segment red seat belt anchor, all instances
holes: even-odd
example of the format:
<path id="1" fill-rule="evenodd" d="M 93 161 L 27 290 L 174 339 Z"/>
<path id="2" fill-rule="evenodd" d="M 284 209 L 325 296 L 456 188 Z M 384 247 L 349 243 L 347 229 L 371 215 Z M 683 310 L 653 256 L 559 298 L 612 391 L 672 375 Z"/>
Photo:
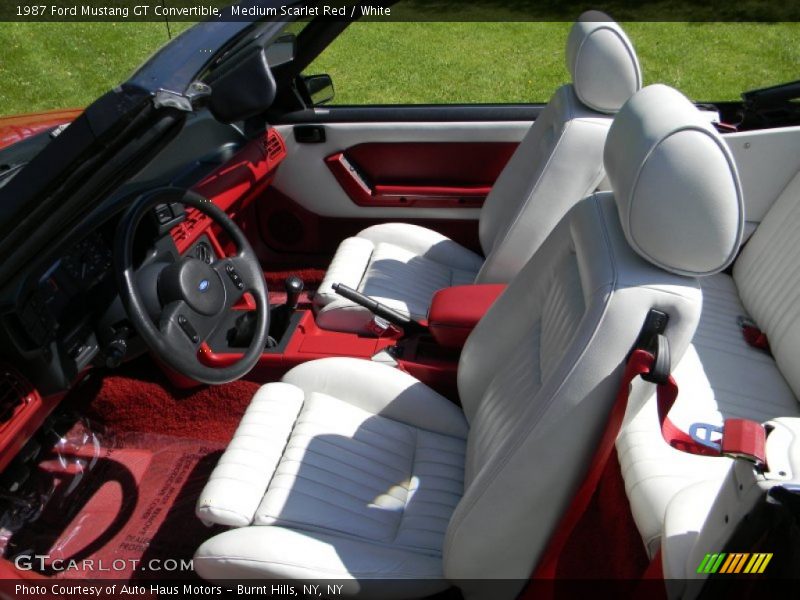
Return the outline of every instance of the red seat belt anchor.
<path id="1" fill-rule="evenodd" d="M 723 427 L 713 425 L 705 423 L 695 423 L 690 426 L 689 434 L 693 441 L 702 446 L 712 449 L 721 456 L 725 456 L 736 459 L 744 459 L 757 465 L 761 466 L 766 464 L 766 431 L 760 423 L 751 420 L 731 418 L 725 420 Z M 714 434 L 719 434 L 719 438 L 713 439 Z"/>

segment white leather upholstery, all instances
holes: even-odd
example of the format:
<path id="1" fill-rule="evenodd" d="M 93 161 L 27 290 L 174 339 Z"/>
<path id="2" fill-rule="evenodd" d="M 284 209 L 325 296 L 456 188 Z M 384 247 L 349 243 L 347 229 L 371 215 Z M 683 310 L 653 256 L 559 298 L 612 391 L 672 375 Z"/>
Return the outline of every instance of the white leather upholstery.
<path id="1" fill-rule="evenodd" d="M 705 275 L 723 270 L 735 259 L 741 241 L 744 223 L 744 209 L 738 175 L 728 147 L 716 131 L 681 93 L 664 85 L 651 85 L 635 95 L 618 114 L 611 127 L 604 153 L 605 168 L 617 198 L 623 228 L 630 245 L 645 258 L 663 268 L 685 275 Z M 731 195 L 737 200 L 730 203 Z"/>
<path id="2" fill-rule="evenodd" d="M 702 280 L 703 310 L 698 330 L 687 353 L 675 369 L 675 376 L 681 392 L 669 418 L 685 433 L 695 421 L 721 425 L 726 418 L 744 418 L 764 422 L 775 418 L 800 415 L 797 399 L 800 382 L 796 359 L 800 344 L 800 330 L 797 325 L 800 302 L 800 276 L 797 269 L 800 251 L 800 176 L 795 176 L 774 204 L 734 264 L 733 275 L 719 274 Z M 616 444 L 633 515 L 651 557 L 658 548 L 665 522 L 665 512 L 679 495 L 694 497 L 702 493 L 713 494 L 722 484 L 731 462 L 727 459 L 703 457 L 680 452 L 667 446 L 659 432 L 655 398 L 651 398 L 641 409 L 631 406 L 626 423 Z M 750 347 L 744 339 L 737 321 L 741 317 L 751 317 L 767 334 L 774 359 L 767 353 Z M 693 508 L 697 514 L 686 518 L 703 521 L 706 517 L 701 507 L 712 503 L 713 497 Z M 671 529 L 684 517 L 673 515 Z M 690 486 L 693 492 L 680 492 Z"/>
<path id="3" fill-rule="evenodd" d="M 349 331 L 363 331 L 372 319 L 371 313 L 334 293 L 331 286 L 335 283 L 342 283 L 416 319 L 425 319 L 433 295 L 437 290 L 455 285 L 472 284 L 483 260 L 479 256 L 436 232 L 417 226 L 399 223 L 370 227 L 355 237 L 344 240 L 338 250 L 315 297 L 318 308 L 316 317 L 318 326 L 327 329 Z"/>
<path id="4" fill-rule="evenodd" d="M 701 293 L 697 280 L 662 270 L 646 261 L 628 246 L 612 193 L 595 193 L 575 205 L 500 296 L 467 340 L 459 362 L 458 385 L 463 411 L 408 375 L 376 363 L 341 358 L 305 363 L 286 374 L 281 385 L 290 386 L 291 406 L 279 419 L 295 420 L 277 468 L 268 443 L 264 465 L 269 483 L 249 526 L 210 539 L 198 550 L 194 565 L 200 576 L 213 579 L 248 577 L 316 579 L 338 577 L 356 580 L 349 593 L 382 595 L 396 593 L 392 583 L 382 592 L 372 577 L 421 579 L 403 591 L 408 597 L 433 592 L 447 585 L 440 576 L 462 588 L 466 597 L 479 597 L 484 579 L 513 579 L 516 583 L 495 594 L 512 598 L 535 566 L 566 506 L 580 483 L 613 405 L 626 354 L 635 342 L 648 311 L 658 308 L 671 316 L 666 333 L 674 356 L 681 359 L 701 318 Z M 219 488 L 212 496 L 217 510 L 200 510 L 203 518 L 227 512 L 226 498 Z M 632 390 L 633 401 L 642 404 L 652 389 L 640 381 Z M 282 434 L 288 429 L 284 420 L 274 428 Z M 294 398 L 303 397 L 299 413 Z"/>
<path id="5" fill-rule="evenodd" d="M 782 373 L 791 386 L 796 396 L 800 396 L 800 300 L 800 199 L 800 172 L 788 185 L 769 211 L 744 249 L 734 268 L 733 274 L 744 304 L 755 321 L 767 335 L 771 350 Z"/>
<path id="6" fill-rule="evenodd" d="M 571 30 L 567 44 L 567 65 L 571 75 L 575 92 L 583 104 L 598 112 L 613 114 L 637 91 L 642 87 L 642 77 L 638 59 L 631 43 L 624 31 L 604 13 L 597 11 L 588 11 L 581 15 Z"/>
<path id="7" fill-rule="evenodd" d="M 564 85 L 556 91 L 499 176 L 484 204 L 479 223 L 479 237 L 486 260 L 475 283 L 504 283 L 510 281 L 539 247 L 555 226 L 578 200 L 593 192 L 603 178 L 602 152 L 611 119 L 586 108 L 578 99 L 572 85 Z"/>
<path id="8" fill-rule="evenodd" d="M 198 550 L 194 564 L 198 574 L 209 579 L 263 577 L 312 579 L 385 577 L 433 580 L 408 589 L 413 596 L 442 590 L 441 554 L 447 523 L 463 492 L 463 470 L 467 424 L 457 407 L 405 373 L 373 362 L 346 358 L 331 358 L 299 366 L 286 375 L 282 383 L 267 384 L 259 391 L 198 503 L 198 514 L 206 521 L 238 526 L 253 525 L 212 538 Z M 254 507 L 247 522 L 230 520 L 230 507 Z M 265 406 L 277 393 L 287 400 L 288 409 L 281 412 Z M 253 421 L 271 415 L 271 427 L 253 427 Z M 270 449 L 281 441 L 284 445 L 276 462 Z M 249 469 L 231 472 L 231 463 L 246 462 Z M 257 476 L 249 468 L 260 463 Z M 250 444 L 244 456 L 242 442 Z M 221 487 L 223 478 L 229 481 L 228 487 Z"/>
<path id="9" fill-rule="evenodd" d="M 481 248 L 486 259 L 431 231 L 410 225 L 390 224 L 374 226 L 342 242 L 315 297 L 319 325 L 324 328 L 348 331 L 362 331 L 372 318 L 368 311 L 336 295 L 331 288 L 334 283 L 344 283 L 414 318 L 425 318 L 433 294 L 439 289 L 453 285 L 472 283 L 505 283 L 511 280 L 575 203 L 595 190 L 603 178 L 602 149 L 611 121 L 606 113 L 615 111 L 640 85 L 641 79 L 633 50 L 620 28 L 603 15 L 603 23 L 580 22 L 575 25 L 568 44 L 574 51 L 574 70 L 587 94 L 605 107 L 602 112 L 584 105 L 576 94 L 578 80 L 557 90 L 522 141 L 495 183 L 481 211 L 479 229 Z M 605 88 L 592 80 L 598 68 L 604 73 Z M 630 82 L 631 65 L 635 65 L 636 77 Z M 616 77 L 612 74 L 616 68 L 627 72 Z M 622 55 L 628 56 L 627 62 L 620 61 Z"/>
<path id="10" fill-rule="evenodd" d="M 262 387 L 253 398 L 227 450 L 217 465 L 197 504 L 197 514 L 205 522 L 241 527 L 253 522 L 254 516 L 269 483 L 271 475 L 278 466 L 295 422 L 303 405 L 303 394 L 298 388 L 282 383 L 271 383 Z"/>
<path id="11" fill-rule="evenodd" d="M 647 312 L 656 306 L 674 318 L 668 331 L 671 347 L 681 355 L 698 321 L 700 296 L 694 281 L 660 271 L 645 262 L 626 245 L 611 194 L 598 194 L 579 203 L 515 279 L 474 330 L 462 353 L 459 368 L 459 387 L 463 406 L 471 427 L 468 441 L 465 496 L 453 516 L 445 550 L 445 574 L 452 578 L 525 577 L 535 565 L 562 512 L 584 475 L 583 470 L 600 436 L 618 384 L 623 358 L 634 342 Z"/>

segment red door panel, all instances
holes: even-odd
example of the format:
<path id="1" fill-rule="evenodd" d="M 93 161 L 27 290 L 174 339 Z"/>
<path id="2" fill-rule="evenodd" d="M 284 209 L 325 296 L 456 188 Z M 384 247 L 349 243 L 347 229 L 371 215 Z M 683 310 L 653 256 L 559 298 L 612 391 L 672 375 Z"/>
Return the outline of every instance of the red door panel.
<path id="1" fill-rule="evenodd" d="M 401 143 L 366 143 L 357 145 L 327 157 L 325 161 L 339 183 L 354 203 L 360 206 L 411 207 L 459 207 L 480 207 L 517 146 L 514 142 L 406 142 Z"/>

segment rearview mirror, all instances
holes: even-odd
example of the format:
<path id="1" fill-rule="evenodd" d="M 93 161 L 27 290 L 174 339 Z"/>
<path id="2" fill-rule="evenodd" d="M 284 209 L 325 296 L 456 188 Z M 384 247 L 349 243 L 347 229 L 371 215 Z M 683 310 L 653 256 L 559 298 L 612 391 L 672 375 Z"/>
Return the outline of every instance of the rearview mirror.
<path id="1" fill-rule="evenodd" d="M 296 52 L 296 35 L 292 33 L 285 33 L 280 36 L 266 48 L 266 55 L 268 64 L 272 68 L 293 62 Z"/>
<path id="2" fill-rule="evenodd" d="M 302 76 L 302 80 L 304 84 L 308 96 L 313 106 L 318 106 L 323 105 L 331 101 L 334 97 L 334 86 L 331 77 L 327 74 L 318 74 L 316 75 Z"/>

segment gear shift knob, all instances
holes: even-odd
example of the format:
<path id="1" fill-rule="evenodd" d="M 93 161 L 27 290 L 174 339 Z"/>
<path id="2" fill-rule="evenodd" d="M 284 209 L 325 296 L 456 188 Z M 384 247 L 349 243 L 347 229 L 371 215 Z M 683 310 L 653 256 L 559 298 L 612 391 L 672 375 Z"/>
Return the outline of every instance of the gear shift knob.
<path id="1" fill-rule="evenodd" d="M 302 279 L 295 275 L 290 275 L 285 279 L 284 284 L 287 297 L 286 306 L 293 311 L 298 305 L 300 295 L 304 288 L 304 283 Z"/>

